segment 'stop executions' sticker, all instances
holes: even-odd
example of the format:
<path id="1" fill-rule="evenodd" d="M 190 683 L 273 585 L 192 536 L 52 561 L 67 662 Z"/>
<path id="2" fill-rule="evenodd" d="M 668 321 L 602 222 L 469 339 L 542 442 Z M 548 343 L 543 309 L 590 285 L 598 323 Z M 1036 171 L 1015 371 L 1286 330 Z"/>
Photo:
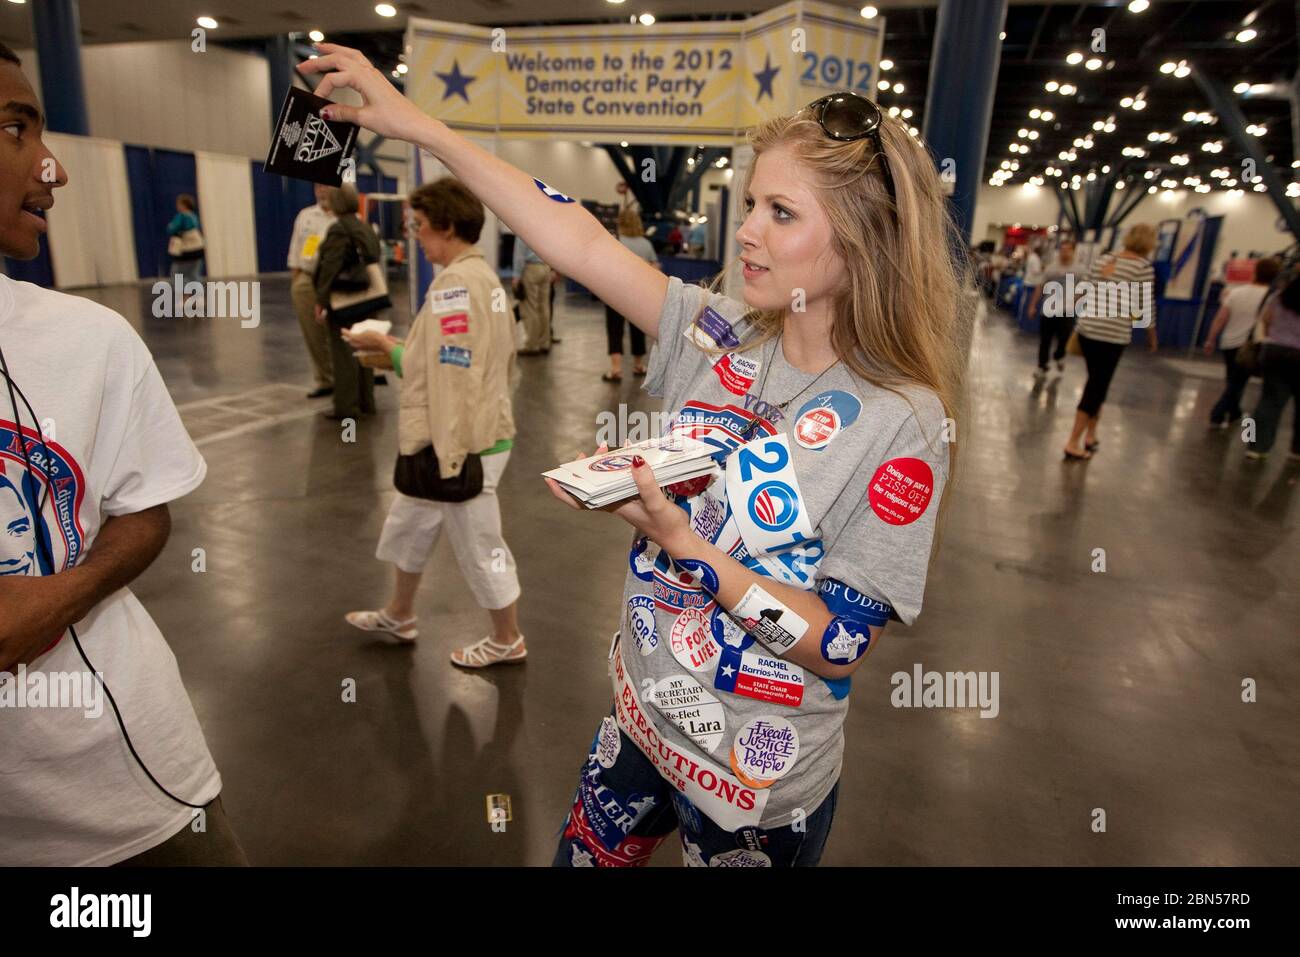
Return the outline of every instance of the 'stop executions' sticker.
<path id="1" fill-rule="evenodd" d="M 868 487 L 868 498 L 871 509 L 881 520 L 892 525 L 905 525 L 913 522 L 923 515 L 930 502 L 933 492 L 933 474 L 929 465 L 919 458 L 901 457 L 886 461 L 876 471 Z"/>
<path id="2" fill-rule="evenodd" d="M 823 451 L 838 432 L 856 422 L 861 410 L 861 403 L 854 395 L 840 390 L 832 390 L 817 395 L 802 406 L 797 414 L 794 432 L 796 440 L 800 446 L 815 451 Z"/>
<path id="3" fill-rule="evenodd" d="M 534 178 L 534 182 L 538 189 L 540 190 L 553 201 L 565 203 L 573 203 L 574 199 L 561 192 L 550 187 L 538 179 Z"/>

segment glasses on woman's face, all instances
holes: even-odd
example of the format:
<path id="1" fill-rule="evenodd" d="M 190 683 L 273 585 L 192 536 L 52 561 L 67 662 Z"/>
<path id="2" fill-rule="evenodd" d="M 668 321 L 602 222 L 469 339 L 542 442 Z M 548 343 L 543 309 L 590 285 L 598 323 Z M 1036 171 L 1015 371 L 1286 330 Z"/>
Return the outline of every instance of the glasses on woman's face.
<path id="1" fill-rule="evenodd" d="M 882 176 L 892 202 L 897 205 L 895 189 L 879 131 L 884 121 L 884 115 L 876 103 L 852 91 L 844 91 L 825 96 L 809 104 L 804 109 L 810 112 L 828 136 L 838 141 L 849 142 L 870 136 L 875 153 L 880 157 Z"/>

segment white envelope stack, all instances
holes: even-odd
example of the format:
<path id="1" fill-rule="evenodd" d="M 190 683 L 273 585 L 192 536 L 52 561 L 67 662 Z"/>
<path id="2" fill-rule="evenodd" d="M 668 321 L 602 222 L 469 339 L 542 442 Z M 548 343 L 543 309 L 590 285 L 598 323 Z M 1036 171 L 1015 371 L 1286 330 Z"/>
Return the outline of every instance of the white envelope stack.
<path id="1" fill-rule="evenodd" d="M 680 436 L 669 436 L 644 441 L 567 463 L 542 474 L 553 479 L 588 508 L 598 508 L 637 495 L 637 489 L 631 470 L 632 457 L 639 454 L 653 470 L 660 487 L 708 475 L 717 469 L 710 457 L 717 451 L 716 447 L 696 439 Z"/>

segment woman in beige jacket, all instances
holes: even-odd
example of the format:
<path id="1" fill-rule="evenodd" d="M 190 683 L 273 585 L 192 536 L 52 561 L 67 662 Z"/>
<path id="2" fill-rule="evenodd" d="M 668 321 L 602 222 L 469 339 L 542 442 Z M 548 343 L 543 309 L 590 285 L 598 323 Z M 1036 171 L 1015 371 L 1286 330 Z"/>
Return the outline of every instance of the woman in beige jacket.
<path id="1" fill-rule="evenodd" d="M 373 332 L 346 336 L 354 349 L 383 353 L 402 379 L 399 418 L 400 452 L 410 455 L 431 444 L 436 452 L 442 478 L 457 476 L 471 452 L 481 455 L 484 477 L 482 493 L 466 502 L 454 503 L 417 499 L 396 492 L 375 556 L 395 566 L 395 588 L 384 609 L 350 612 L 345 619 L 360 630 L 388 632 L 403 641 L 414 641 L 418 635 L 414 601 L 424 567 L 445 525 L 469 590 L 492 617 L 493 633 L 451 655 L 454 664 L 475 668 L 525 659 L 526 647 L 516 619 L 520 591 L 514 559 L 502 536 L 496 488 L 507 463 L 515 432 L 509 386 L 515 361 L 513 317 L 504 288 L 475 245 L 484 226 L 484 206 L 457 179 L 448 176 L 416 189 L 409 200 L 423 255 L 443 268 L 435 279 L 405 342 Z"/>

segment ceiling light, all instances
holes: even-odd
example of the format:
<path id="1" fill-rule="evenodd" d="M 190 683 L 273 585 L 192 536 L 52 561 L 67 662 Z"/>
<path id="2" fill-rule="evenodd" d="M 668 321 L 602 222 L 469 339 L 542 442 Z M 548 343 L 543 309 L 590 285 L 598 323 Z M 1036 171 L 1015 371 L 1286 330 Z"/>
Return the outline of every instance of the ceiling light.
<path id="1" fill-rule="evenodd" d="M 887 91 L 891 85 L 889 81 L 883 79 L 878 82 L 878 89 L 882 91 Z"/>
<path id="2" fill-rule="evenodd" d="M 1035 119 L 1040 117 L 1041 113 L 1040 109 L 1034 108 L 1029 111 L 1029 117 Z"/>
<path id="3" fill-rule="evenodd" d="M 213 30 L 218 29 L 218 22 L 213 18 L 209 16 L 199 16 L 196 21 L 197 25 L 206 29 Z"/>
<path id="4" fill-rule="evenodd" d="M 399 74 L 404 75 L 408 72 L 408 65 L 405 63 L 399 63 L 396 68 L 396 72 Z"/>
<path id="5" fill-rule="evenodd" d="M 1146 106 L 1146 100 L 1139 99 L 1134 101 L 1132 108 L 1138 111 L 1144 110 Z"/>
<path id="6" fill-rule="evenodd" d="M 1174 72 L 1174 76 L 1178 78 L 1183 78 L 1189 75 L 1191 71 L 1190 68 L 1185 61 L 1181 61 Z"/>
<path id="7" fill-rule="evenodd" d="M 1102 60 L 1094 57 L 1089 59 L 1084 65 L 1087 70 L 1098 70 L 1102 65 Z"/>
<path id="8" fill-rule="evenodd" d="M 1062 84 L 1059 91 L 1063 95 L 1072 95 L 1076 92 L 1076 88 L 1071 84 Z"/>
<path id="9" fill-rule="evenodd" d="M 896 94 L 901 94 L 905 91 L 905 87 L 903 83 L 899 82 L 893 84 L 892 88 L 892 92 Z"/>
<path id="10" fill-rule="evenodd" d="M 1022 138 L 1026 138 L 1028 135 L 1028 130 L 1022 127 L 1018 131 L 1017 135 Z"/>
<path id="11" fill-rule="evenodd" d="M 651 26 L 657 21 L 652 13 L 644 13 L 639 16 L 638 21 L 642 26 Z"/>
<path id="12" fill-rule="evenodd" d="M 1248 92 L 1250 88 L 1250 84 L 1244 81 L 1237 84 L 1233 87 L 1233 92 L 1239 95 Z"/>
<path id="13" fill-rule="evenodd" d="M 1246 43 L 1256 38 L 1258 32 L 1252 28 L 1246 28 L 1236 34 L 1235 38 L 1238 42 Z"/>
<path id="14" fill-rule="evenodd" d="M 1125 96 L 1120 102 L 1120 105 L 1125 108 L 1129 108 L 1132 106 L 1134 101 L 1132 97 Z"/>
<path id="15" fill-rule="evenodd" d="M 1071 65 L 1077 64 L 1083 61 L 1083 54 L 1078 52 L 1072 52 L 1066 57 L 1066 62 Z"/>
<path id="16" fill-rule="evenodd" d="M 383 17 L 392 17 L 396 16 L 396 11 L 395 7 L 387 3 L 381 3 L 376 5 L 374 9 L 375 13 Z"/>
<path id="17" fill-rule="evenodd" d="M 1131 13 L 1140 13 L 1145 11 L 1149 6 L 1149 0 L 1131 0 L 1127 8 Z"/>
<path id="18" fill-rule="evenodd" d="M 876 7 L 868 5 L 860 9 L 860 14 L 863 18 L 872 19 L 878 15 L 878 11 Z"/>
<path id="19" fill-rule="evenodd" d="M 901 113 L 900 109 L 896 106 L 891 106 L 888 112 L 891 117 L 896 117 Z"/>
<path id="20" fill-rule="evenodd" d="M 879 64 L 879 68 L 882 72 L 891 70 L 894 65 L 893 61 L 889 59 L 882 59 Z"/>
<path id="21" fill-rule="evenodd" d="M 906 108 L 902 110 L 902 117 L 909 120 L 913 115 L 913 110 L 910 108 Z"/>
<path id="22" fill-rule="evenodd" d="M 1056 80 L 1050 80 L 1045 83 L 1045 89 L 1049 92 L 1054 92 L 1058 89 L 1059 85 Z"/>
<path id="23" fill-rule="evenodd" d="M 325 38 L 325 34 L 319 30 L 311 30 L 308 37 L 315 43 L 323 42 Z"/>
<path id="24" fill-rule="evenodd" d="M 1036 140 L 1039 136 L 1038 131 L 1034 130 L 1030 130 L 1027 137 L 1031 140 Z"/>
<path id="25" fill-rule="evenodd" d="M 1122 180 L 1120 180 L 1115 183 L 1115 190 L 1125 189 L 1125 182 Z"/>
<path id="26" fill-rule="evenodd" d="M 1054 119 L 1054 114 L 1051 110 L 1041 112 L 1040 118 L 1045 121 L 1050 121 Z"/>

